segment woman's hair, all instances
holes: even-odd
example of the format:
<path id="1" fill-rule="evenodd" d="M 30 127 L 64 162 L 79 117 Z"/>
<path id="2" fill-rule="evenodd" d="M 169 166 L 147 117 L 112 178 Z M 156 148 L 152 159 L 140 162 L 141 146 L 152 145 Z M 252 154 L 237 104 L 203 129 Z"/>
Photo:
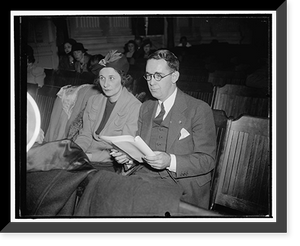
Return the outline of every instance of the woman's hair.
<path id="1" fill-rule="evenodd" d="M 26 57 L 29 63 L 34 63 L 35 61 L 34 52 L 32 47 L 28 45 L 27 44 L 26 51 L 24 47 Z"/>
<path id="2" fill-rule="evenodd" d="M 124 53 L 126 53 L 130 50 L 128 50 L 128 46 L 131 42 L 134 46 L 135 50 L 137 50 L 137 44 L 133 41 L 135 40 L 130 40 L 125 44 L 124 49 Z"/>
<path id="3" fill-rule="evenodd" d="M 165 60 L 170 68 L 176 71 L 179 71 L 179 61 L 177 57 L 170 51 L 165 49 L 161 49 L 154 52 L 155 53 L 150 54 L 147 60 L 153 59 L 158 60 L 162 59 Z"/>
<path id="4" fill-rule="evenodd" d="M 29 55 L 27 55 L 27 59 L 28 63 L 34 63 L 35 61 L 35 59 L 33 55 L 31 54 Z"/>

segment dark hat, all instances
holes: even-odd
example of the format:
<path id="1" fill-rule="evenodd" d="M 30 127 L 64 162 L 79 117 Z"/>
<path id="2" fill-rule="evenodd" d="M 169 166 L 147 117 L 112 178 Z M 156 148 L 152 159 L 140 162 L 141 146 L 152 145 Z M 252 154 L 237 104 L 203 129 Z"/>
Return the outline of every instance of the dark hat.
<path id="1" fill-rule="evenodd" d="M 75 51 L 80 50 L 84 52 L 88 50 L 86 49 L 85 49 L 82 43 L 74 43 L 76 44 L 72 45 L 72 52 Z"/>
<path id="2" fill-rule="evenodd" d="M 146 38 L 148 39 L 143 40 L 142 45 L 143 47 L 149 44 L 150 44 L 150 47 L 152 47 L 152 43 L 150 39 Z"/>
<path id="3" fill-rule="evenodd" d="M 66 40 L 62 43 L 64 44 L 68 43 L 72 45 L 73 46 L 76 42 L 77 44 L 77 41 L 73 39 L 70 38 Z"/>
<path id="4" fill-rule="evenodd" d="M 100 60 L 99 64 L 102 66 L 100 70 L 105 67 L 111 67 L 115 69 L 117 71 L 123 71 L 126 75 L 129 69 L 129 64 L 126 57 L 121 53 L 117 53 L 117 50 L 112 50 L 108 52 L 108 54 L 101 60 Z"/>

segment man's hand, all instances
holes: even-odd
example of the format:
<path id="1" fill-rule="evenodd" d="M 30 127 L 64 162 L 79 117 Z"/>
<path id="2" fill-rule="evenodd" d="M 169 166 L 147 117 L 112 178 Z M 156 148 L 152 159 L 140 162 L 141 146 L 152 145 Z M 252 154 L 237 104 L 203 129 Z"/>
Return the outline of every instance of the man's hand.
<path id="1" fill-rule="evenodd" d="M 110 155 L 114 157 L 116 161 L 120 164 L 131 164 L 129 165 L 133 164 L 133 160 L 127 155 L 126 154 L 115 149 L 112 149 L 110 153 Z"/>
<path id="2" fill-rule="evenodd" d="M 170 166 L 171 158 L 171 156 L 165 152 L 155 151 L 154 150 L 155 156 L 146 156 L 142 159 L 144 160 L 153 168 L 155 169 L 162 170 Z"/>

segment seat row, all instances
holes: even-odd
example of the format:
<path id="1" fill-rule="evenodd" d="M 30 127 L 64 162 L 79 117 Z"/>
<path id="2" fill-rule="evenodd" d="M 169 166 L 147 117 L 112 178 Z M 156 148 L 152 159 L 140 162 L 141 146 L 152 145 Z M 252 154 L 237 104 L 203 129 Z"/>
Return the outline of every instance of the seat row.
<path id="1" fill-rule="evenodd" d="M 178 87 L 188 94 L 194 97 L 202 100 L 206 102 L 214 109 L 221 110 L 225 111 L 226 115 L 229 117 L 237 118 L 244 114 L 261 117 L 268 117 L 270 113 L 270 98 L 266 90 L 239 85 L 227 84 L 223 86 L 214 86 L 209 83 L 199 83 L 195 84 L 179 83 Z"/>
<path id="2" fill-rule="evenodd" d="M 271 170 L 270 157 L 271 153 L 270 148 L 270 119 L 266 118 L 244 115 L 237 119 L 228 118 L 223 110 L 214 110 L 213 111 L 215 121 L 217 136 L 217 148 L 216 165 L 212 176 L 210 210 L 220 211 L 226 211 L 225 208 L 235 212 L 235 214 L 239 214 L 259 216 L 266 216 L 271 214 Z"/>

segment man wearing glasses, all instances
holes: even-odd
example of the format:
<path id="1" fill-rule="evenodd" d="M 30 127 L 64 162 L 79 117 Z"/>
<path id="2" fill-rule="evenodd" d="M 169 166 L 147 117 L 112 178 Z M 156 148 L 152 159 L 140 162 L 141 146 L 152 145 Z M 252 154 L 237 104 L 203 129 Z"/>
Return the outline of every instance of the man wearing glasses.
<path id="1" fill-rule="evenodd" d="M 146 72 L 144 76 L 148 84 L 149 89 L 152 95 L 155 99 L 144 102 L 141 107 L 138 122 L 138 130 L 137 134 L 147 143 L 154 152 L 156 156 L 144 156 L 144 163 L 140 164 L 138 170 L 132 175 L 138 175 L 144 178 L 155 179 L 166 182 L 169 184 L 173 183 L 176 188 L 182 193 L 181 200 L 200 207 L 208 209 L 209 203 L 211 174 L 215 166 L 216 144 L 216 137 L 215 126 L 212 111 L 209 105 L 202 101 L 194 98 L 186 94 L 177 88 L 176 82 L 179 78 L 179 62 L 176 56 L 171 52 L 167 50 L 159 50 L 149 56 L 146 66 Z M 118 163 L 123 164 L 132 163 L 132 160 L 126 155 L 119 152 L 112 153 Z"/>

